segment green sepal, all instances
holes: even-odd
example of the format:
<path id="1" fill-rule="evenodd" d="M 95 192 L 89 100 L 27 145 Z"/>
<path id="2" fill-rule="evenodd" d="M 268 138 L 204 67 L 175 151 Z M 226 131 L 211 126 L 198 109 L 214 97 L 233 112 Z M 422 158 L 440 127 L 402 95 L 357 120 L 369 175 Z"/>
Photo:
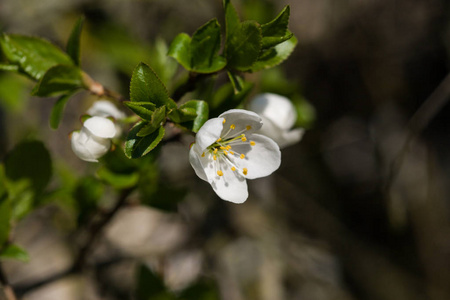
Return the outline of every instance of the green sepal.
<path id="1" fill-rule="evenodd" d="M 74 92 L 67 94 L 60 97 L 55 103 L 52 109 L 49 120 L 50 127 L 53 129 L 57 129 L 59 125 L 63 115 L 64 109 L 69 99 L 73 96 Z"/>
<path id="2" fill-rule="evenodd" d="M 138 137 L 144 137 L 152 133 L 160 127 L 162 126 L 166 116 L 166 110 L 164 105 L 163 107 L 157 108 L 153 113 L 150 122 L 147 123 L 137 134 Z"/>
<path id="3" fill-rule="evenodd" d="M 49 69 L 33 89 L 32 94 L 36 96 L 46 97 L 51 96 L 59 95 L 73 92 L 73 90 L 81 88 L 84 86 L 82 78 L 82 71 L 78 67 L 71 65 L 56 65 Z"/>
<path id="4" fill-rule="evenodd" d="M 56 65 L 72 65 L 73 63 L 70 57 L 60 49 L 46 40 L 40 38 L 18 35 L 8 35 L 3 33 L 0 38 L 0 45 L 6 58 L 10 63 L 18 66 L 19 71 L 24 73 L 36 80 L 40 80 L 47 70 Z"/>
<path id="5" fill-rule="evenodd" d="M 157 107 L 166 106 L 170 109 L 176 108 L 176 103 L 171 99 L 169 97 L 167 89 L 158 77 L 150 67 L 144 63 L 140 63 L 135 69 L 132 76 L 130 86 L 130 97 L 131 101 L 136 102 L 150 102 L 154 103 Z"/>
<path id="6" fill-rule="evenodd" d="M 199 100 L 191 100 L 180 106 L 178 110 L 173 112 L 170 116 L 174 122 L 179 123 L 179 125 L 195 133 L 199 130 L 208 119 L 209 113 L 209 107 L 207 102 Z"/>
<path id="7" fill-rule="evenodd" d="M 263 36 L 262 41 L 262 49 L 267 49 L 271 47 L 275 46 L 291 38 L 293 34 L 287 30 L 289 22 L 290 11 L 290 7 L 286 6 L 275 19 L 265 24 L 261 24 L 262 36 Z"/>
<path id="8" fill-rule="evenodd" d="M 234 89 L 235 94 L 237 94 L 242 91 L 244 84 L 245 83 L 243 77 L 236 73 L 237 72 L 228 71 L 227 73 L 231 83 Z"/>
<path id="9" fill-rule="evenodd" d="M 67 43 L 66 50 L 69 55 L 71 58 L 75 65 L 80 66 L 80 38 L 83 25 L 84 21 L 85 18 L 83 16 L 78 19 L 73 28 L 70 36 Z"/>
<path id="10" fill-rule="evenodd" d="M 152 117 L 153 111 L 155 110 L 156 106 L 154 103 L 150 102 L 137 102 L 125 101 L 122 103 L 126 106 L 140 117 L 145 120 L 150 121 Z"/>
<path id="11" fill-rule="evenodd" d="M 269 68 L 276 66 L 288 58 L 293 51 L 297 43 L 297 40 L 295 36 L 292 36 L 290 39 L 274 47 L 264 51 L 261 55 L 259 59 L 253 64 L 249 70 L 250 72 L 254 72 Z"/>
<path id="12" fill-rule="evenodd" d="M 151 134 L 144 137 L 140 137 L 137 135 L 140 130 L 145 126 L 146 126 L 147 122 L 139 122 L 132 128 L 128 134 L 127 139 L 125 143 L 125 155 L 129 158 L 139 158 L 145 155 L 155 148 L 161 141 L 165 134 L 165 130 L 163 126 L 159 127 L 159 129 L 155 131 Z"/>
<path id="13" fill-rule="evenodd" d="M 30 258 L 28 254 L 25 250 L 18 246 L 14 244 L 10 244 L 4 248 L 0 253 L 0 260 L 9 259 L 13 259 L 18 260 L 24 262 L 29 262 Z"/>

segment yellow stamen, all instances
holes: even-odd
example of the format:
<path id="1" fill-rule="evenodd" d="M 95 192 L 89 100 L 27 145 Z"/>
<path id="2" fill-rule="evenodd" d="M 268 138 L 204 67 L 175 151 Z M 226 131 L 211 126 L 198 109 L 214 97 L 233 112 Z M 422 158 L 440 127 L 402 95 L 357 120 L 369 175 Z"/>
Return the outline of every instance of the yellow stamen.
<path id="1" fill-rule="evenodd" d="M 223 138 L 218 138 L 216 142 L 220 142 L 222 139 Z"/>
<path id="2" fill-rule="evenodd" d="M 246 130 L 250 130 L 252 127 L 249 125 L 247 125 L 246 128 Z"/>
<path id="3" fill-rule="evenodd" d="M 250 141 L 250 145 L 253 146 L 255 146 L 255 142 L 254 141 Z"/>
<path id="4" fill-rule="evenodd" d="M 228 155 L 228 152 L 225 150 L 222 152 L 226 155 Z"/>
<path id="5" fill-rule="evenodd" d="M 223 172 L 220 170 L 218 170 L 217 173 L 218 176 L 223 176 Z"/>
<path id="6" fill-rule="evenodd" d="M 226 119 L 224 117 L 223 122 L 224 125 L 226 123 Z"/>
<path id="7" fill-rule="evenodd" d="M 217 156 L 215 155 L 213 155 L 213 160 L 216 160 L 217 158 Z"/>
<path id="8" fill-rule="evenodd" d="M 234 155 L 234 152 L 233 151 L 229 151 L 230 154 L 233 155 Z"/>
<path id="9" fill-rule="evenodd" d="M 226 148 L 226 150 L 230 150 L 232 147 L 229 145 L 227 145 Z"/>
<path id="10" fill-rule="evenodd" d="M 235 124 L 231 124 L 233 125 L 230 125 L 230 129 L 234 130 L 235 128 Z"/>
<path id="11" fill-rule="evenodd" d="M 236 171 L 236 167 L 233 166 L 231 169 L 232 171 Z"/>
<path id="12" fill-rule="evenodd" d="M 226 150 L 226 147 L 222 146 L 220 146 L 221 151 L 222 150 Z"/>
<path id="13" fill-rule="evenodd" d="M 243 142 L 247 141 L 247 139 L 244 135 L 241 139 Z"/>
<path id="14" fill-rule="evenodd" d="M 213 154 L 217 154 L 218 150 L 216 147 L 213 152 L 215 153 Z"/>
<path id="15" fill-rule="evenodd" d="M 241 159 L 244 159 L 245 157 L 244 153 L 243 155 L 242 153 L 240 156 Z"/>
<path id="16" fill-rule="evenodd" d="M 248 171 L 248 169 L 247 168 L 243 168 L 243 174 L 246 175 L 247 175 Z"/>
<path id="17" fill-rule="evenodd" d="M 204 157 L 205 157 L 205 153 L 203 152 L 201 156 Z"/>

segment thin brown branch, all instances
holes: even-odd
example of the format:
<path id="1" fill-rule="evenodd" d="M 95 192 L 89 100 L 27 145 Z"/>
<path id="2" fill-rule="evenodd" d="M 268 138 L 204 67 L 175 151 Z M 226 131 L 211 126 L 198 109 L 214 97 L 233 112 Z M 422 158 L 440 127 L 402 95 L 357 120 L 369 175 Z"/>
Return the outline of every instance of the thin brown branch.
<path id="1" fill-rule="evenodd" d="M 6 276 L 3 270 L 1 263 L 0 264 L 0 284 L 2 285 L 4 294 L 7 300 L 15 300 L 19 299 L 17 298 L 14 290 L 11 285 L 10 285 Z"/>

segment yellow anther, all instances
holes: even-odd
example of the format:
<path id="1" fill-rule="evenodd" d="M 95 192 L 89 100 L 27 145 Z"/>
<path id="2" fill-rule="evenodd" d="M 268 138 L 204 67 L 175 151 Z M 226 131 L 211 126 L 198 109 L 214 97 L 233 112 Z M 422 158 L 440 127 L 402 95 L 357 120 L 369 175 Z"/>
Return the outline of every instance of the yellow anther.
<path id="1" fill-rule="evenodd" d="M 248 171 L 248 169 L 247 168 L 243 168 L 243 174 L 246 175 L 247 175 Z"/>
<path id="2" fill-rule="evenodd" d="M 241 139 L 243 142 L 247 141 L 247 139 L 244 135 Z"/>
<path id="3" fill-rule="evenodd" d="M 224 117 L 223 122 L 224 125 L 226 123 L 226 119 Z"/>
<path id="4" fill-rule="evenodd" d="M 233 166 L 231 169 L 232 171 L 236 171 L 236 167 Z"/>
<path id="5" fill-rule="evenodd" d="M 217 154 L 218 150 L 218 148 L 215 148 L 213 152 L 215 153 L 213 154 Z"/>
<path id="6" fill-rule="evenodd" d="M 222 146 L 220 146 L 221 151 L 222 150 L 226 150 L 226 147 Z"/>
<path id="7" fill-rule="evenodd" d="M 225 150 L 222 152 L 226 155 L 228 155 L 228 152 Z"/>
<path id="8" fill-rule="evenodd" d="M 242 153 L 240 156 L 241 159 L 244 159 L 245 157 L 244 153 L 243 155 Z"/>
<path id="9" fill-rule="evenodd" d="M 218 138 L 216 142 L 220 142 L 222 139 L 223 138 Z"/>
<path id="10" fill-rule="evenodd" d="M 234 130 L 235 128 L 235 124 L 231 124 L 233 125 L 230 125 L 230 129 Z"/>
<path id="11" fill-rule="evenodd" d="M 250 130 L 252 127 L 249 125 L 247 125 L 246 128 L 246 130 Z"/>
<path id="12" fill-rule="evenodd" d="M 216 160 L 217 158 L 217 156 L 215 155 L 213 155 L 213 160 Z"/>
<path id="13" fill-rule="evenodd" d="M 226 148 L 226 150 L 230 150 L 232 147 L 229 145 L 227 145 Z"/>
<path id="14" fill-rule="evenodd" d="M 205 157 L 205 153 L 203 152 L 201 156 L 204 157 Z"/>
<path id="15" fill-rule="evenodd" d="M 255 146 L 256 143 L 254 141 L 250 141 L 250 145 L 253 146 Z"/>
<path id="16" fill-rule="evenodd" d="M 223 172 L 220 170 L 218 170 L 217 173 L 218 176 L 223 176 Z"/>
<path id="17" fill-rule="evenodd" d="M 234 152 L 233 151 L 229 151 L 230 154 L 233 155 L 234 155 Z"/>

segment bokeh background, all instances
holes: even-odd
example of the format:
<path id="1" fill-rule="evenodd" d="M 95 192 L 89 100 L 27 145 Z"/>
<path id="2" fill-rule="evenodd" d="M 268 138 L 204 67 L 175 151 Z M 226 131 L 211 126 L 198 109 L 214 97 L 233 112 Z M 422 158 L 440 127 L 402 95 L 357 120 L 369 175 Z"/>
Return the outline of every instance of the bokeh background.
<path id="1" fill-rule="evenodd" d="M 4 262 L 3 267 L 12 284 L 23 299 L 130 299 L 135 283 L 136 268 L 142 261 L 163 277 L 167 285 L 175 292 L 200 279 L 214 282 L 223 300 L 257 299 L 336 300 L 364 299 L 373 300 L 450 300 L 450 248 L 449 188 L 450 178 L 450 105 L 431 105 L 437 112 L 416 131 L 406 150 L 399 155 L 414 122 L 407 123 L 444 79 L 448 72 L 450 37 L 450 2 L 443 0 L 281 0 L 234 0 L 234 4 L 243 18 L 266 22 L 272 18 L 288 3 L 291 7 L 290 29 L 300 41 L 289 60 L 276 69 L 247 76 L 256 85 L 253 93 L 264 91 L 301 96 L 305 102 L 304 125 L 308 129 L 301 143 L 282 150 L 282 166 L 273 176 L 250 182 L 250 198 L 242 206 L 224 202 L 216 197 L 209 185 L 196 177 L 188 162 L 189 137 L 163 147 L 158 164 L 163 179 L 169 186 L 186 191 L 175 212 L 167 212 L 131 201 L 109 224 L 90 257 L 91 267 L 83 273 L 67 273 L 75 257 L 76 237 L 69 210 L 56 203 L 44 205 L 16 225 L 13 239 L 30 253 L 30 263 Z M 107 87 L 127 95 L 130 75 L 140 60 L 160 71 L 176 67 L 170 58 L 162 67 L 152 64 L 157 47 L 164 47 L 180 32 L 191 33 L 214 16 L 223 24 L 222 0 L 110 0 L 106 1 L 80 0 L 0 0 L 0 28 L 5 32 L 42 36 L 63 47 L 75 21 L 82 14 L 87 16 L 82 41 L 82 68 Z M 24 138 L 33 137 L 43 141 L 52 154 L 55 178 L 92 178 L 97 166 L 79 160 L 71 152 L 68 134 L 80 126 L 79 118 L 95 99 L 83 93 L 70 101 L 60 128 L 56 131 L 49 129 L 48 119 L 54 100 L 29 97 L 33 83 L 15 74 L 0 72 L 0 159 Z M 448 83 L 444 83 L 437 97 L 444 101 L 450 95 Z M 106 189 L 101 191 L 103 203 L 112 202 L 113 191 Z M 392 172 L 393 162 L 400 162 L 398 167 Z"/>

